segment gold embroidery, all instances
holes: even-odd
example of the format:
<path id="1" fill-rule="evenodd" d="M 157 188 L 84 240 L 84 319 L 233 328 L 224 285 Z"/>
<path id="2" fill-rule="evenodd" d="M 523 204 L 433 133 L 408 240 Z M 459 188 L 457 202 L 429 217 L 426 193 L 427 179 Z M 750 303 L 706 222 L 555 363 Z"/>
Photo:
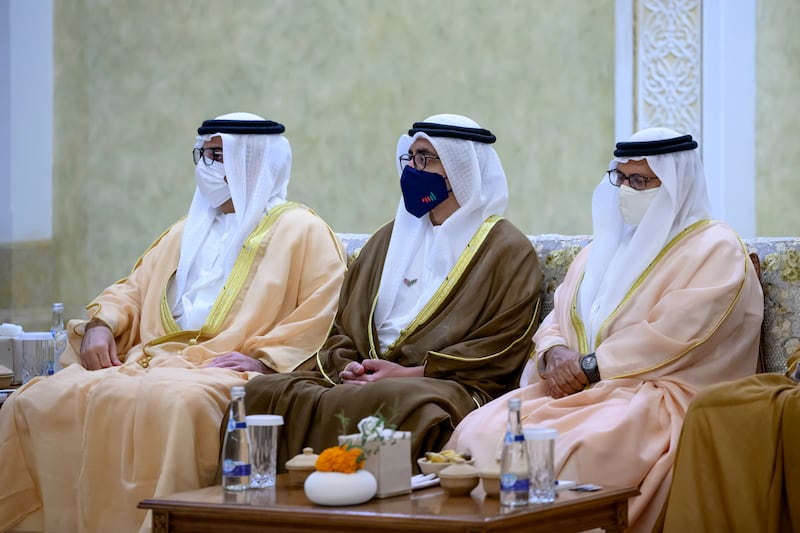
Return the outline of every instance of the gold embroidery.
<path id="1" fill-rule="evenodd" d="M 744 288 L 746 281 L 748 272 L 751 267 L 751 262 L 746 247 L 742 241 L 737 236 L 737 238 L 744 254 L 744 275 L 735 295 L 733 299 L 723 314 L 703 338 L 694 343 L 673 357 L 652 367 L 639 370 L 611 377 L 604 379 L 617 379 L 629 377 L 645 373 L 670 364 L 705 342 L 714 334 L 733 310 L 739 299 Z M 667 245 L 670 246 L 678 239 L 683 237 L 690 229 L 708 224 L 712 221 L 707 220 L 703 220 L 687 228 Z M 660 254 L 656 259 L 660 259 L 662 254 Z"/>
<path id="2" fill-rule="evenodd" d="M 502 217 L 493 214 L 485 220 L 472 237 L 456 263 L 432 296 L 418 314 L 392 344 L 397 345 L 401 344 L 423 324 L 430 319 L 448 296 L 453 287 L 458 283 L 466 271 L 467 267 L 493 227 Z M 370 339 L 377 334 L 372 330 L 373 322 L 370 320 Z"/>
<path id="3" fill-rule="evenodd" d="M 578 313 L 577 305 L 578 294 L 585 272 L 581 276 L 574 292 L 571 304 L 570 313 L 571 320 L 578 340 L 578 346 L 579 352 L 585 354 L 589 352 L 588 343 L 588 339 L 584 325 Z"/>
<path id="4" fill-rule="evenodd" d="M 696 222 L 685 228 L 674 237 L 656 256 L 640 275 L 626 294 L 611 313 L 605 319 L 598 330 L 595 341 L 595 347 L 599 346 L 601 342 L 601 333 L 616 316 L 622 307 L 641 284 L 653 269 L 660 261 L 676 244 L 690 233 L 702 227 L 709 225 L 712 221 L 705 219 Z"/>
<path id="5" fill-rule="evenodd" d="M 166 285 L 165 287 L 160 302 L 160 312 L 162 319 L 162 325 L 167 334 L 176 333 L 181 330 L 174 318 L 168 302 Z M 167 286 L 175 274 L 174 271 L 168 280 Z"/>
<path id="6" fill-rule="evenodd" d="M 224 321 L 233 305 L 246 280 L 261 244 L 268 232 L 281 215 L 288 210 L 300 206 L 294 202 L 286 202 L 271 209 L 261 220 L 245 241 L 232 269 L 210 311 L 205 323 L 201 328 L 203 336 L 212 337 L 219 333 Z M 162 322 L 165 331 L 169 334 L 181 332 L 171 313 L 165 289 L 160 306 Z"/>
<path id="7" fill-rule="evenodd" d="M 435 356 L 456 361 L 471 361 L 473 362 L 490 360 L 502 356 L 512 349 L 520 343 L 531 337 L 534 328 L 538 321 L 540 298 L 536 303 L 533 315 L 525 331 L 510 344 L 500 351 L 495 353 L 480 357 L 460 357 L 434 351 L 429 351 L 422 362 L 427 365 L 427 361 L 430 356 Z"/>
<path id="8" fill-rule="evenodd" d="M 423 323 L 428 320 L 433 313 L 441 304 L 464 273 L 468 265 L 492 228 L 502 217 L 492 215 L 485 220 L 473 236 L 465 249 L 448 275 L 434 294 L 415 319 L 405 328 L 401 332 L 399 337 L 388 346 L 388 351 L 400 344 Z M 377 292 L 374 297 L 369 315 L 368 339 L 370 347 L 368 357 L 372 359 L 379 359 L 378 350 L 378 338 L 374 326 L 374 314 L 378 299 Z M 329 377 L 317 353 L 317 365 L 323 375 L 329 382 L 334 383 L 334 380 Z"/>

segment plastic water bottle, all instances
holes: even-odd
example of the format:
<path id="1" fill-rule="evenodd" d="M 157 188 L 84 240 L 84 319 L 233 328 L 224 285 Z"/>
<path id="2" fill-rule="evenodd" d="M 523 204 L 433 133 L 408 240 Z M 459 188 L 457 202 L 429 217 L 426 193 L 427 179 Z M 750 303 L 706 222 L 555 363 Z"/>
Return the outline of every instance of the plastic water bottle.
<path id="1" fill-rule="evenodd" d="M 48 361 L 47 370 L 47 375 L 51 375 L 55 372 L 61 369 L 59 358 L 66 348 L 67 342 L 67 333 L 64 326 L 64 307 L 63 303 L 57 302 L 52 305 L 51 333 L 53 338 L 53 355 L 52 360 Z"/>
<path id="2" fill-rule="evenodd" d="M 222 456 L 223 460 L 222 479 L 223 488 L 227 491 L 244 491 L 249 487 L 251 470 L 250 455 L 250 441 L 246 423 L 245 402 L 245 388 L 241 386 L 233 386 L 231 393 L 231 402 L 228 423 L 223 448 Z"/>
<path id="3" fill-rule="evenodd" d="M 500 505 L 514 507 L 527 505 L 529 498 L 529 462 L 526 444 L 522 428 L 520 411 L 521 401 L 517 398 L 510 398 L 508 402 L 508 419 L 501 460 L 500 493 Z"/>

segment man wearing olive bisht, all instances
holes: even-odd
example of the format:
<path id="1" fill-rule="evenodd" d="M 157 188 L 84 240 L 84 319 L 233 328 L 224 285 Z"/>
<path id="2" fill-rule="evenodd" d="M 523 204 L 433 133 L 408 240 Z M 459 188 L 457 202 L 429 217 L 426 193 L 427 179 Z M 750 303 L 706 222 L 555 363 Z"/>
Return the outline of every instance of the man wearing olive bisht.
<path id="1" fill-rule="evenodd" d="M 247 413 L 280 413 L 286 422 L 280 436 L 278 466 L 283 470 L 286 460 L 310 445 L 317 452 L 336 443 L 343 430 L 338 414 L 350 420 L 349 432 L 356 432 L 356 422 L 378 412 L 399 430 L 411 431 L 412 460 L 429 450 L 440 450 L 455 426 L 468 412 L 515 387 L 532 348 L 531 337 L 536 322 L 539 297 L 543 281 L 536 254 L 528 238 L 504 217 L 508 194 L 505 174 L 494 148 L 495 135 L 464 116 L 436 115 L 416 124 L 399 141 L 397 151 L 402 197 L 394 220 L 383 226 L 368 240 L 346 274 L 333 330 L 317 358 L 317 371 L 258 377 L 248 383 L 246 394 Z"/>
<path id="2" fill-rule="evenodd" d="M 629 501 L 631 532 L 650 531 L 666 499 L 681 425 L 690 401 L 700 388 L 755 373 L 764 303 L 761 287 L 745 247 L 731 227 L 711 218 L 705 180 L 695 140 L 666 128 L 649 128 L 636 133 L 629 141 L 618 143 L 607 172 L 595 190 L 592 201 L 594 241 L 576 256 L 554 297 L 554 308 L 534 335 L 535 357 L 528 362 L 521 381 L 522 387 L 471 413 L 457 428 L 448 446 L 473 455 L 478 469 L 493 465 L 499 456 L 507 418 L 508 398 L 521 398 L 523 425 L 558 429 L 555 451 L 557 477 L 584 483 L 638 488 L 642 494 Z"/>
<path id="3" fill-rule="evenodd" d="M 663 516 L 663 531 L 667 533 L 684 533 L 692 531 L 760 532 L 769 533 L 800 531 L 800 349 L 788 357 L 786 374 L 767 372 L 710 387 L 698 394 L 689 407 L 681 434 L 669 498 Z"/>
<path id="4" fill-rule="evenodd" d="M 147 512 L 136 508 L 141 500 L 212 485 L 220 453 L 216 434 L 230 399 L 231 386 L 242 385 L 255 374 L 293 371 L 322 345 L 332 322 L 345 268 L 339 244 L 329 227 L 308 208 L 285 199 L 291 166 L 291 150 L 282 124 L 248 113 L 234 113 L 203 122 L 197 133 L 193 155 L 196 189 L 187 217 L 175 223 L 146 251 L 128 276 L 107 288 L 87 306 L 90 320 L 69 321 L 70 345 L 61 359 L 66 368 L 49 377 L 35 378 L 11 395 L 0 412 L 0 530 L 71 532 L 127 532 L 150 529 Z"/>

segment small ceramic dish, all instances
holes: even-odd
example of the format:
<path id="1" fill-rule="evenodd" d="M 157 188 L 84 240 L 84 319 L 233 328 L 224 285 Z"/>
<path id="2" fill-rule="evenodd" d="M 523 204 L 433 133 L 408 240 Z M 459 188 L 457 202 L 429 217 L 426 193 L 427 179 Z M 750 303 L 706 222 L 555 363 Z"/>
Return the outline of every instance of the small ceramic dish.
<path id="1" fill-rule="evenodd" d="M 452 496 L 467 496 L 479 484 L 479 477 L 477 469 L 471 465 L 464 462 L 451 463 L 447 468 L 442 469 L 438 474 L 441 486 Z"/>
<path id="2" fill-rule="evenodd" d="M 456 463 L 454 462 L 432 462 L 427 459 L 423 457 L 416 460 L 420 470 L 424 474 L 437 474 L 444 469 Z M 462 460 L 466 464 L 472 465 L 474 462 L 473 458 L 467 461 Z"/>
<path id="3" fill-rule="evenodd" d="M 498 468 L 493 470 L 483 470 L 478 473 L 481 480 L 482 486 L 484 491 L 488 497 L 499 497 L 500 489 L 500 473 Z"/>
<path id="4" fill-rule="evenodd" d="M 432 462 L 425 458 L 420 458 L 416 460 L 420 469 L 423 474 L 436 474 L 443 469 L 451 465 L 453 463 L 445 462 Z"/>
<path id="5" fill-rule="evenodd" d="M 303 453 L 299 454 L 286 462 L 286 466 L 289 476 L 289 483 L 294 486 L 303 486 L 307 477 L 316 470 L 315 464 L 319 455 L 313 453 L 313 448 L 307 447 L 303 449 Z"/>
<path id="6" fill-rule="evenodd" d="M 4 389 L 10 387 L 14 376 L 12 371 L 8 368 L 0 364 L 0 389 Z"/>

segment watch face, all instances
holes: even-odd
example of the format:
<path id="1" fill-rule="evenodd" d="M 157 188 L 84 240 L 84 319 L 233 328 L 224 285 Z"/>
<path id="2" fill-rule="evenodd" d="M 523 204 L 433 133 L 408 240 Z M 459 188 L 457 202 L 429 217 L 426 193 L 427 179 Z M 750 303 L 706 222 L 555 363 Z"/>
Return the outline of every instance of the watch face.
<path id="1" fill-rule="evenodd" d="M 581 367 L 586 370 L 590 370 L 596 366 L 596 359 L 594 355 L 587 355 L 581 359 Z"/>

